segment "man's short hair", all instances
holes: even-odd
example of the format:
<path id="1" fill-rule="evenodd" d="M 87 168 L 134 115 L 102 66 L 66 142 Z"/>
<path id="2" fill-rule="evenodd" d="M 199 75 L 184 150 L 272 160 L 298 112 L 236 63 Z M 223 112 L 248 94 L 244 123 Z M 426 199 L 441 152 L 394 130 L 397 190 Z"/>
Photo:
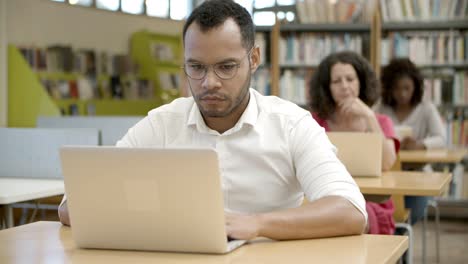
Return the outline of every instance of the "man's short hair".
<path id="1" fill-rule="evenodd" d="M 245 8 L 231 0 L 208 0 L 195 8 L 186 21 L 183 30 L 183 38 L 185 44 L 185 37 L 188 27 L 194 22 L 198 24 L 203 32 L 206 32 L 212 29 L 220 26 L 229 18 L 233 19 L 239 27 L 241 34 L 243 47 L 249 50 L 254 46 L 255 32 L 255 28 L 250 14 Z"/>

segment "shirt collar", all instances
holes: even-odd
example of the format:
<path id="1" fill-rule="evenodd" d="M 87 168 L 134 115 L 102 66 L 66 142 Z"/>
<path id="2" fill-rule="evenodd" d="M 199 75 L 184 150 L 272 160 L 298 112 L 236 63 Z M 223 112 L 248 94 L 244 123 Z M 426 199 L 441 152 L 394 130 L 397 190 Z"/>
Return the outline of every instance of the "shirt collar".
<path id="1" fill-rule="evenodd" d="M 250 87 L 249 93 L 250 97 L 249 102 L 244 112 L 234 127 L 224 133 L 230 132 L 229 134 L 237 131 L 242 128 L 245 123 L 253 127 L 257 121 L 258 115 L 258 107 L 256 95 L 253 89 Z M 197 105 L 195 101 L 194 101 L 193 105 L 190 111 L 187 123 L 187 126 L 191 127 L 195 126 L 199 132 L 204 132 L 212 134 L 213 130 L 208 127 L 205 123 Z"/>

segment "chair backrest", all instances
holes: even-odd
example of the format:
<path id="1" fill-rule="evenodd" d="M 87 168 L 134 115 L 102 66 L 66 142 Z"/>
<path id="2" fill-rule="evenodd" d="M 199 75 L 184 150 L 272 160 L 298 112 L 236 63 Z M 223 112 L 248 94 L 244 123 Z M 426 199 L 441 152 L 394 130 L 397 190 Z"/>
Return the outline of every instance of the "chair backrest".
<path id="1" fill-rule="evenodd" d="M 97 129 L 55 129 L 33 128 L 0 128 L 0 177 L 46 178 L 62 178 L 62 175 L 59 156 L 59 148 L 64 145 L 98 145 L 99 133 Z"/>
<path id="2" fill-rule="evenodd" d="M 37 121 L 37 127 L 50 128 L 94 128 L 100 130 L 100 138 L 99 145 L 115 145 L 119 139 L 123 137 L 130 128 L 143 118 L 143 116 L 117 116 L 113 117 L 107 116 L 95 116 L 91 117 L 87 116 L 74 116 L 70 117 L 39 117 Z"/>

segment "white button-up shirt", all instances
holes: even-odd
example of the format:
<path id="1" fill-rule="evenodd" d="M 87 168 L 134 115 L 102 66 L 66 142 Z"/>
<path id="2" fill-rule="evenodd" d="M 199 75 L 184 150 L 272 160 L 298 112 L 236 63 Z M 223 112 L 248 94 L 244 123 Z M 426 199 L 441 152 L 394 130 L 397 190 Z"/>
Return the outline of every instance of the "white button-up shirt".
<path id="1" fill-rule="evenodd" d="M 301 205 L 304 195 L 311 201 L 330 195 L 338 195 L 346 198 L 367 217 L 364 198 L 355 182 L 335 154 L 335 149 L 328 139 L 323 129 L 314 121 L 309 112 L 296 105 L 273 96 L 263 96 L 251 88 L 249 105 L 235 126 L 222 134 L 207 127 L 193 98 L 179 98 L 168 104 L 150 111 L 147 116 L 133 127 L 128 132 L 116 145 L 122 147 L 155 147 L 159 148 L 182 147 L 210 147 L 218 151 L 219 163 L 225 207 L 227 211 L 248 213 L 273 211 L 280 209 L 297 207 Z"/>

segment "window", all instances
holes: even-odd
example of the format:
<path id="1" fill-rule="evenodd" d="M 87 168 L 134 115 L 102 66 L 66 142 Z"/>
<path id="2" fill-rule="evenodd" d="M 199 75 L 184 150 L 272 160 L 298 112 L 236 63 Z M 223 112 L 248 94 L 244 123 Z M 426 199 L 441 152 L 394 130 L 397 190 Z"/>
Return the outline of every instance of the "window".
<path id="1" fill-rule="evenodd" d="M 252 13 L 253 5 L 253 1 L 251 0 L 235 0 L 235 2 L 241 5 L 245 8 L 246 8 L 249 13 Z"/>
<path id="2" fill-rule="evenodd" d="M 121 8 L 122 12 L 133 14 L 142 14 L 144 11 L 144 0 L 121 0 Z"/>
<path id="3" fill-rule="evenodd" d="M 275 0 L 264 0 L 260 1 L 256 0 L 258 1 L 254 1 L 254 7 L 257 9 L 265 8 L 269 7 L 273 7 L 275 4 Z"/>
<path id="4" fill-rule="evenodd" d="M 277 1 L 277 5 L 281 6 L 284 5 L 294 5 L 296 1 L 294 0 L 275 0 Z"/>
<path id="5" fill-rule="evenodd" d="M 260 12 L 255 12 L 253 15 L 253 21 L 255 25 L 260 26 L 269 26 L 274 25 L 276 20 L 275 18 L 275 14 L 274 12 L 266 11 L 262 11 Z"/>
<path id="6" fill-rule="evenodd" d="M 50 1 L 68 3 L 72 5 L 78 5 L 92 7 L 112 11 L 120 11 L 126 13 L 137 15 L 145 15 L 155 17 L 175 19 L 177 20 L 186 19 L 192 9 L 207 0 L 52 0 Z M 267 26 L 274 25 L 276 16 L 281 20 L 294 21 L 295 17 L 293 4 L 298 0 L 233 0 L 245 8 L 252 14 L 254 23 L 260 26 Z"/>
<path id="7" fill-rule="evenodd" d="M 190 1 L 191 3 L 191 0 L 172 0 L 170 2 L 170 18 L 172 19 L 181 20 L 187 17 L 188 13 L 189 13 L 188 8 L 189 4 L 188 2 Z"/>
<path id="8" fill-rule="evenodd" d="M 146 14 L 150 16 L 161 17 L 168 17 L 169 13 L 169 0 L 146 0 Z"/>
<path id="9" fill-rule="evenodd" d="M 118 0 L 96 0 L 96 7 L 102 9 L 113 11 L 117 11 L 118 10 L 120 5 L 120 1 Z"/>
<path id="10" fill-rule="evenodd" d="M 73 5 L 90 6 L 93 4 L 93 0 L 69 0 L 69 3 Z"/>

